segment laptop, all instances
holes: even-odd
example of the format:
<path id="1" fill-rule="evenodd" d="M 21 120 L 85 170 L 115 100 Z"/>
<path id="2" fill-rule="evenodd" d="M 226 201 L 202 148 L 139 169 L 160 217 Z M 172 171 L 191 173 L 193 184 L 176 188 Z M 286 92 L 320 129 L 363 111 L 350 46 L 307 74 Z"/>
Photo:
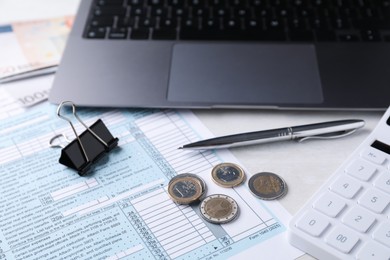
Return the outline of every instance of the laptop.
<path id="1" fill-rule="evenodd" d="M 386 0 L 240 0 L 82 0 L 48 100 L 56 104 L 68 99 L 80 106 L 115 107 L 192 108 L 266 108 L 289 109 L 349 109 L 382 110 L 389 106 L 390 96 L 390 2 Z"/>

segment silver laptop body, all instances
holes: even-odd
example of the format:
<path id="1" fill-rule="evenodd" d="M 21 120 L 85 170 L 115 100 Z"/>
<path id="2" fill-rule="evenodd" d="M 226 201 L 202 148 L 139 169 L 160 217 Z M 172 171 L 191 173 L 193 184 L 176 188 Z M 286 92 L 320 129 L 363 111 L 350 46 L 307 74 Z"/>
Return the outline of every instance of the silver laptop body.
<path id="1" fill-rule="evenodd" d="M 389 106 L 390 94 L 390 40 L 390 30 L 384 29 L 379 31 L 380 40 L 372 42 L 362 40 L 354 41 L 287 40 L 283 41 L 236 40 L 183 40 L 178 37 L 174 39 L 130 39 L 131 28 L 126 28 L 126 39 L 89 39 L 86 24 L 96 9 L 93 5 L 93 0 L 82 0 L 49 98 L 52 103 L 59 103 L 64 100 L 71 100 L 79 106 L 118 107 L 225 108 L 334 109 L 351 109 L 382 110 Z M 353 35 L 356 29 L 344 31 Z M 133 7 L 127 7 L 127 12 L 131 12 Z M 99 1 L 104 4 L 104 0 Z"/>

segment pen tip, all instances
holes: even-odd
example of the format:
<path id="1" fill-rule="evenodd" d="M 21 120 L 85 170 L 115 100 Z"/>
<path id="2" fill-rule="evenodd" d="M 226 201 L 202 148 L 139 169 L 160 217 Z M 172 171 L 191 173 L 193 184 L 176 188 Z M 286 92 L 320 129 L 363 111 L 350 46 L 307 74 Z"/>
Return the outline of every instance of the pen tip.
<path id="1" fill-rule="evenodd" d="M 183 147 L 179 147 L 178 149 L 183 149 Z"/>

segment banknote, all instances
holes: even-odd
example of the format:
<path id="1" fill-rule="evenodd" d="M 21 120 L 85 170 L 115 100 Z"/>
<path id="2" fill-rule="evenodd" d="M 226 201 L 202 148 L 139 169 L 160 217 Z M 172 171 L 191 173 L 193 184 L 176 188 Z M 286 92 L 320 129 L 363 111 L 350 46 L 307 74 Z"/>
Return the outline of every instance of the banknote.
<path id="1" fill-rule="evenodd" d="M 5 25 L 0 25 L 0 41 L 1 45 L 0 52 L 0 78 L 10 76 L 44 67 L 58 64 L 60 60 L 69 33 L 73 22 L 74 16 L 67 16 L 50 19 L 30 21 L 17 22 Z"/>
<path id="2" fill-rule="evenodd" d="M 30 78 L 27 80 L 20 80 L 2 84 L 0 84 L 2 90 L 8 94 L 9 101 L 12 100 L 13 106 L 12 108 L 17 107 L 16 106 L 22 109 L 30 107 L 42 102 L 48 99 L 50 89 L 54 79 L 54 75 L 47 75 L 43 76 Z M 1 102 L 0 104 L 0 110 L 1 110 Z"/>

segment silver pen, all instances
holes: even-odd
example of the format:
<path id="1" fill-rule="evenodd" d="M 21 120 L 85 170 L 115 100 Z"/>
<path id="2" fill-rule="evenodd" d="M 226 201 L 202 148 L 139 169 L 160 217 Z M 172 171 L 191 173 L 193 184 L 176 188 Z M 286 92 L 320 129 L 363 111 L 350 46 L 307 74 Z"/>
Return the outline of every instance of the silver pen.
<path id="1" fill-rule="evenodd" d="M 303 141 L 309 139 L 332 139 L 346 136 L 352 134 L 358 129 L 364 126 L 365 122 L 363 120 L 351 119 L 349 120 L 342 120 L 325 122 L 312 124 L 288 127 L 252 132 L 243 133 L 219 137 L 208 139 L 184 145 L 178 149 L 186 149 L 201 150 L 225 148 L 271 142 L 292 140 Z"/>

